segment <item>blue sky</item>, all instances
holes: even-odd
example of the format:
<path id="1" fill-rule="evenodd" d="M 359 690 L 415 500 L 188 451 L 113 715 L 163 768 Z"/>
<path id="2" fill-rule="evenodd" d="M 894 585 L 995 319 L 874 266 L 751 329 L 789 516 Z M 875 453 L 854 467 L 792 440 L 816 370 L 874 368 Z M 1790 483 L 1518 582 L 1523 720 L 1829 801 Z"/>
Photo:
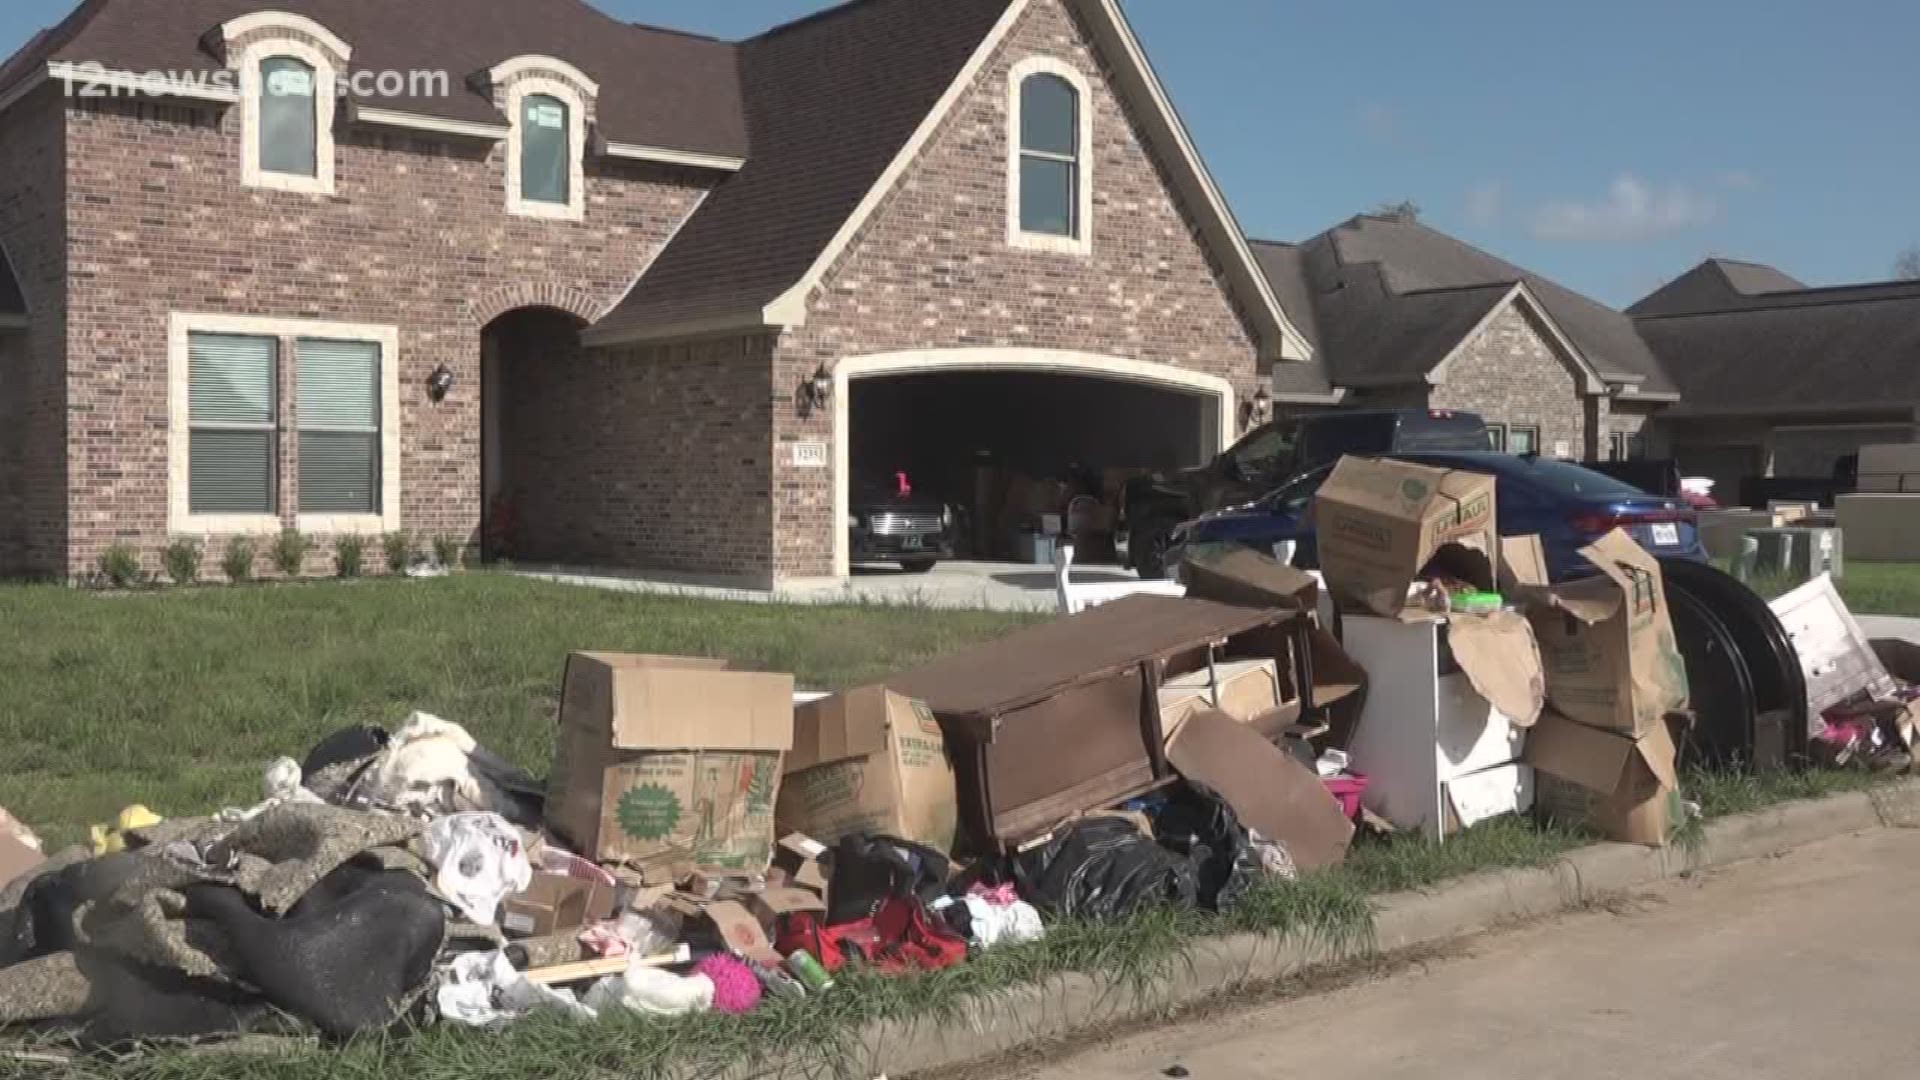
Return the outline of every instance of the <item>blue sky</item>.
<path id="1" fill-rule="evenodd" d="M 1920 144 L 1912 111 L 1920 96 L 1920 5 L 1891 0 L 1756 4 L 1748 0 L 1619 0 L 1603 5 L 1480 0 L 1459 3 L 1260 0 L 1125 0 L 1128 13 L 1245 228 L 1262 237 L 1300 239 L 1381 202 L 1412 198 L 1430 223 L 1610 303 L 1625 304 L 1710 254 L 1769 262 L 1812 284 L 1884 278 L 1901 248 L 1920 241 Z M 619 17 L 737 38 L 823 6 L 826 0 L 596 0 Z M 2 0 L 0 47 L 8 51 L 70 9 L 70 0 Z"/>

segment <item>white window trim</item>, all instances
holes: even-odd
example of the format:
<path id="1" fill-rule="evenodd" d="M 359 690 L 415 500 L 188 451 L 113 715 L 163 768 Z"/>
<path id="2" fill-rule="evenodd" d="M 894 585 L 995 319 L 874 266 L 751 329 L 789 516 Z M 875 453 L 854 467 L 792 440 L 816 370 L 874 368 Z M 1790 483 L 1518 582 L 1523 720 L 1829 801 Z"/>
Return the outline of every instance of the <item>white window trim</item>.
<path id="1" fill-rule="evenodd" d="M 519 76 L 511 83 L 506 96 L 505 109 L 510 121 L 506 159 L 506 193 L 508 214 L 554 220 L 582 221 L 585 213 L 585 185 L 586 99 L 580 90 L 566 82 L 541 76 Z M 529 200 L 522 198 L 523 105 L 526 97 L 537 94 L 552 96 L 567 105 L 569 113 L 569 201 L 565 204 Z"/>
<path id="2" fill-rule="evenodd" d="M 335 88 L 339 74 L 333 58 L 306 43 L 289 39 L 264 39 L 249 45 L 239 56 L 237 64 L 241 81 L 242 130 L 242 183 L 248 187 L 300 193 L 332 195 L 335 191 L 335 140 L 333 131 L 338 100 Z M 314 97 L 316 112 L 316 175 L 309 177 L 266 171 L 260 165 L 261 96 L 265 89 L 260 67 L 265 60 L 283 56 L 297 59 L 315 69 Z"/>
<path id="3" fill-rule="evenodd" d="M 352 534 L 371 535 L 397 531 L 401 526 L 400 350 L 398 328 L 390 325 L 350 324 L 311 320 L 262 318 L 175 312 L 170 314 L 168 333 L 169 437 L 169 532 L 187 535 L 277 535 L 290 513 L 302 532 L 332 535 Z M 276 483 L 277 514 L 241 515 L 192 514 L 190 496 L 190 441 L 191 433 L 189 337 L 195 333 L 271 336 L 281 342 L 277 372 L 298 367 L 292 352 L 299 337 L 376 342 L 381 348 L 381 512 L 377 514 L 301 514 L 284 499 L 285 484 Z M 284 439 L 298 437 L 297 415 L 292 431 L 279 427 L 276 415 L 276 463 Z M 281 385 L 276 400 L 298 388 Z"/>
<path id="4" fill-rule="evenodd" d="M 1036 55 L 1013 64 L 1008 75 L 1007 147 L 1008 245 L 1018 248 L 1081 255 L 1091 254 L 1094 222 L 1092 193 L 1094 177 L 1092 139 L 1094 100 L 1089 82 L 1075 66 L 1056 58 Z M 1056 75 L 1072 85 L 1079 98 L 1076 112 L 1078 160 L 1077 179 L 1077 235 L 1068 237 L 1028 232 L 1021 227 L 1021 145 L 1022 87 L 1029 77 L 1040 73 Z"/>

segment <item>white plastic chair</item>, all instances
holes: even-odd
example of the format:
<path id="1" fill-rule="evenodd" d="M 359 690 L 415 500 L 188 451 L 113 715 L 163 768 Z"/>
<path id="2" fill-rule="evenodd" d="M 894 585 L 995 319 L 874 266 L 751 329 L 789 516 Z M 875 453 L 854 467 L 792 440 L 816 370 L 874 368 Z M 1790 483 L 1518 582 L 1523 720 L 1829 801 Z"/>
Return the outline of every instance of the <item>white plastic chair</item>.
<path id="1" fill-rule="evenodd" d="M 1129 596 L 1142 594 L 1181 597 L 1186 596 L 1186 587 L 1175 580 L 1128 580 L 1074 583 L 1070 578 L 1075 546 L 1064 542 L 1056 545 L 1055 556 L 1056 584 L 1061 615 L 1076 614 L 1086 609 Z"/>

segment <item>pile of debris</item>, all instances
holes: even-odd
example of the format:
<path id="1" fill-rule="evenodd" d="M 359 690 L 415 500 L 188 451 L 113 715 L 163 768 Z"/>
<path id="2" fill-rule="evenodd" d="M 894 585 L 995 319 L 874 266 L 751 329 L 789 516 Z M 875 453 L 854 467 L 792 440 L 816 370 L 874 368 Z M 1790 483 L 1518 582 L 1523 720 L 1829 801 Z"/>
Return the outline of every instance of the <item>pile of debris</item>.
<path id="1" fill-rule="evenodd" d="M 1186 568 L 1187 596 L 1127 596 L 841 694 L 795 693 L 791 675 L 737 670 L 719 659 L 579 653 L 566 661 L 553 766 L 545 784 L 489 753 L 458 725 L 417 713 L 395 732 L 355 727 L 268 767 L 260 805 L 164 822 L 134 807 L 94 845 L 43 859 L 29 842 L 1 828 L 0 1024 L 69 1029 L 94 1046 L 278 1029 L 291 1022 L 336 1038 L 422 1020 L 497 1026 L 529 1013 L 749 1011 L 768 996 L 832 994 L 842 971 L 923 972 L 1043 935 L 1052 919 L 1113 919 L 1158 904 L 1227 911 L 1261 885 L 1342 862 L 1358 827 L 1450 834 L 1481 819 L 1533 806 L 1620 839 L 1664 844 L 1678 818 L 1673 724 L 1685 725 L 1687 681 L 1666 613 L 1659 563 L 1618 533 L 1587 549 L 1597 575 L 1572 585 L 1547 585 L 1537 542 L 1498 539 L 1491 478 L 1348 458 L 1323 488 L 1317 507 L 1324 577 L 1242 550 Z M 1317 616 L 1323 586 L 1338 601 L 1337 629 Z"/>

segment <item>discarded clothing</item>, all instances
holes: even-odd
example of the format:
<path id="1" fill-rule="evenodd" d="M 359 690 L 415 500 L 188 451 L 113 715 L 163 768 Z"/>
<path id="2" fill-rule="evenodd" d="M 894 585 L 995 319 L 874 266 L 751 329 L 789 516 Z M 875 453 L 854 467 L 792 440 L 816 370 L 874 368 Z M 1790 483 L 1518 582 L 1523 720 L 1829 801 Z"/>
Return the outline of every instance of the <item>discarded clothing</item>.
<path id="1" fill-rule="evenodd" d="M 590 1020 L 598 1018 L 595 1010 L 581 1003 L 571 991 L 543 986 L 530 981 L 499 951 L 459 955 L 446 967 L 435 995 L 436 1006 L 444 1020 L 471 1026 L 496 1026 L 542 1010 L 560 1011 L 577 1019 Z"/>
<path id="2" fill-rule="evenodd" d="M 594 985 L 585 996 L 585 1005 L 599 1013 L 620 1007 L 643 1015 L 674 1016 L 709 1010 L 713 1007 L 716 987 L 706 975 L 681 976 L 659 968 L 632 966 L 622 975 L 609 977 Z"/>
<path id="3" fill-rule="evenodd" d="M 789 915 L 777 941 L 777 950 L 784 955 L 804 950 L 831 973 L 856 960 L 883 974 L 939 970 L 965 961 L 968 944 L 950 925 L 935 917 L 917 899 L 895 895 L 885 899 L 872 917 L 826 927 L 811 912 Z"/>
<path id="4" fill-rule="evenodd" d="M 1039 939 L 1046 933 L 1039 912 L 1031 904 L 1017 899 L 1010 903 L 1000 903 L 978 894 L 963 897 L 970 919 L 969 930 L 973 944 L 981 948 L 991 948 L 1001 944 L 1016 944 Z"/>
<path id="5" fill-rule="evenodd" d="M 475 923 L 490 924 L 496 921 L 500 903 L 526 890 L 532 881 L 532 870 L 519 831 L 496 813 L 457 813 L 440 818 L 428 826 L 421 841 L 425 859 L 436 867 L 434 883 L 440 894 Z"/>
<path id="6" fill-rule="evenodd" d="M 460 725 L 417 711 L 394 736 L 371 772 L 366 793 L 375 805 L 430 819 L 457 812 L 492 812 L 522 826 L 538 826 L 542 813 L 544 789 L 532 776 L 487 751 Z"/>

